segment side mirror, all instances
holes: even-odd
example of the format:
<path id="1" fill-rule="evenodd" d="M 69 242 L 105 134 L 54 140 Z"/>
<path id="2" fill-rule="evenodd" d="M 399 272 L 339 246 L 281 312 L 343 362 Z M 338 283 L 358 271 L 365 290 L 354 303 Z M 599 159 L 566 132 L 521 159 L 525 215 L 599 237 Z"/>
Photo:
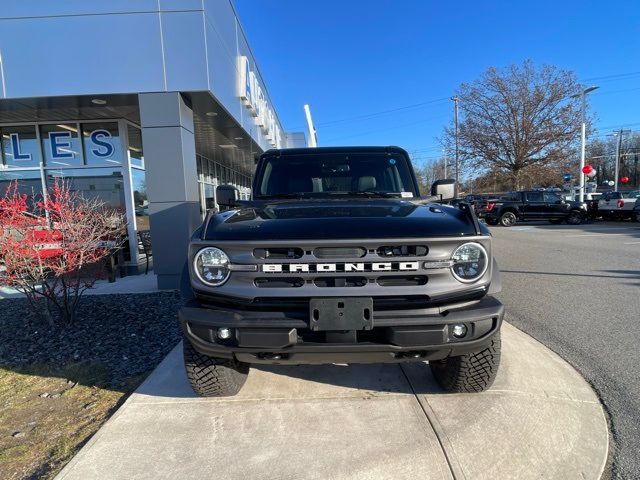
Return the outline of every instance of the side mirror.
<path id="1" fill-rule="evenodd" d="M 431 195 L 439 197 L 440 201 L 449 200 L 455 198 L 455 179 L 441 179 L 436 181 L 432 184 L 431 191 Z"/>
<path id="2" fill-rule="evenodd" d="M 222 207 L 232 207 L 236 205 L 239 199 L 239 193 L 238 189 L 231 185 L 221 185 L 216 188 L 216 199 L 218 204 Z"/>

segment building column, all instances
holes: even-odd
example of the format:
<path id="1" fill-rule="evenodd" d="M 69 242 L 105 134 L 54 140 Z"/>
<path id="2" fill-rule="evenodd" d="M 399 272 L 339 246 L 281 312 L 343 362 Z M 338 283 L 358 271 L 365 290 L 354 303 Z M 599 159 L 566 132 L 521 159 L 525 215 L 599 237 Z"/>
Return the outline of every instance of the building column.
<path id="1" fill-rule="evenodd" d="M 139 94 L 139 103 L 146 174 L 146 187 L 149 204 L 150 226 L 153 254 L 154 271 L 157 275 L 158 289 L 179 289 L 182 272 L 187 258 L 188 245 L 191 234 L 201 223 L 197 178 L 197 168 L 194 131 L 193 112 L 180 93 L 176 92 Z"/>

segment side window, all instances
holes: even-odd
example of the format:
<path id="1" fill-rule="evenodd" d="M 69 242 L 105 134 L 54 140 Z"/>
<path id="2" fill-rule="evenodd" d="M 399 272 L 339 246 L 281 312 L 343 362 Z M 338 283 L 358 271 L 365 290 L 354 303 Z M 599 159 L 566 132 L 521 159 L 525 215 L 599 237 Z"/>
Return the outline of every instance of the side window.
<path id="1" fill-rule="evenodd" d="M 548 203 L 554 204 L 556 203 L 560 203 L 561 199 L 559 196 L 553 193 L 548 192 L 544 192 L 543 197 L 545 202 Z"/>
<path id="2" fill-rule="evenodd" d="M 526 200 L 529 202 L 543 202 L 543 193 L 541 192 L 527 192 L 526 195 Z"/>
<path id="3" fill-rule="evenodd" d="M 511 202 L 519 202 L 520 200 L 520 195 L 517 193 L 510 193 L 501 197 L 500 196 L 500 200 Z"/>

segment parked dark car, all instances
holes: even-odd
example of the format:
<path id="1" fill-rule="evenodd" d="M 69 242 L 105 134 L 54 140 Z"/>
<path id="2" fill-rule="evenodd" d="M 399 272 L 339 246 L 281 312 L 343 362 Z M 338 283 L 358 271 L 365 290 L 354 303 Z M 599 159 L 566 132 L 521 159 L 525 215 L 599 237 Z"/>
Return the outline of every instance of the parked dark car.
<path id="1" fill-rule="evenodd" d="M 584 202 L 586 205 L 587 213 L 587 217 L 592 220 L 597 218 L 600 215 L 598 211 L 598 200 L 602 197 L 603 193 L 584 193 Z M 574 202 L 579 202 L 579 194 L 576 194 L 573 199 Z"/>
<path id="2" fill-rule="evenodd" d="M 495 203 L 489 203 L 488 210 L 485 215 L 485 221 L 490 225 L 514 226 L 518 221 L 547 220 L 554 224 L 564 222 L 575 225 L 579 224 L 586 218 L 586 212 L 578 202 L 566 201 L 557 193 L 549 191 L 522 191 L 507 194 L 503 196 Z"/>

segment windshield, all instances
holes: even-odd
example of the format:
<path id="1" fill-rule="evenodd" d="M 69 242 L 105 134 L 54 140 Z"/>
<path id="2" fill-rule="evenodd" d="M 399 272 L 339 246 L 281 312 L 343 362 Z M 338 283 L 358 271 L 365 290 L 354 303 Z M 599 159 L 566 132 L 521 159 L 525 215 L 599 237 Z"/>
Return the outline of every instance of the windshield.
<path id="1" fill-rule="evenodd" d="M 258 174 L 258 183 L 255 197 L 277 197 L 298 196 L 302 197 L 343 196 L 388 196 L 408 198 L 419 196 L 414 186 L 407 157 L 400 154 L 372 153 L 353 154 L 333 154 L 291 155 L 269 158 L 264 161 Z"/>

